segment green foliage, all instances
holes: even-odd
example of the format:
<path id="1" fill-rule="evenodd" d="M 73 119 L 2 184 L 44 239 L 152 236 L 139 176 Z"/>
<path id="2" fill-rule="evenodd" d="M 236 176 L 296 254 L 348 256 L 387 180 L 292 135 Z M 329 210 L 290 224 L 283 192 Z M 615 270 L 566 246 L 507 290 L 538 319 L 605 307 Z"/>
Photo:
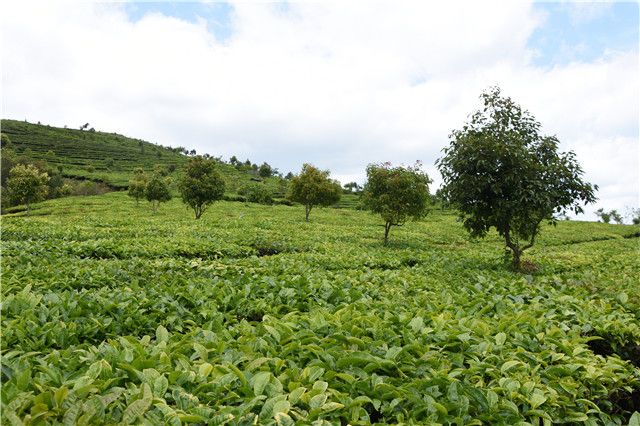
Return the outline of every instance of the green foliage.
<path id="1" fill-rule="evenodd" d="M 239 194 L 245 197 L 246 201 L 254 203 L 264 204 L 269 205 L 274 203 L 272 191 L 268 187 L 261 183 L 252 183 L 247 185 L 246 185 L 239 190 Z"/>
<path id="2" fill-rule="evenodd" d="M 367 182 L 364 187 L 363 198 L 364 207 L 376 214 L 380 214 L 385 223 L 384 244 L 388 244 L 388 237 L 391 226 L 402 226 L 408 219 L 417 220 L 424 217 L 427 213 L 430 198 L 428 186 L 431 181 L 425 172 L 421 170 L 421 164 L 417 163 L 411 167 L 391 167 L 390 162 L 381 165 L 371 164 L 367 167 Z"/>
<path id="3" fill-rule="evenodd" d="M 26 204 L 27 212 L 30 213 L 30 209 L 31 203 L 37 202 L 45 198 L 48 192 L 47 182 L 50 180 L 47 174 L 38 170 L 34 165 L 26 165 L 18 164 L 10 170 L 7 185 L 11 199 L 17 202 Z"/>
<path id="4" fill-rule="evenodd" d="M 263 178 L 267 178 L 272 176 L 273 174 L 274 176 L 274 171 L 270 165 L 268 163 L 264 162 L 258 169 L 258 175 Z"/>
<path id="5" fill-rule="evenodd" d="M 344 191 L 347 193 L 361 193 L 363 188 L 356 182 L 350 182 L 348 183 L 343 185 Z"/>
<path id="6" fill-rule="evenodd" d="M 482 94 L 483 108 L 473 114 L 470 121 L 460 130 L 452 131 L 450 144 L 437 164 L 444 181 L 445 197 L 458 208 L 465 227 L 474 237 L 484 237 L 492 226 L 504 237 L 506 246 L 512 251 L 514 267 L 519 268 L 521 253 L 533 245 L 542 221 L 556 222 L 553 215 L 570 209 L 577 214 L 583 212 L 581 204 L 595 202 L 594 190 L 598 188 L 582 181 L 583 173 L 572 152 L 558 153 L 558 139 L 554 136 L 545 136 L 539 133 L 540 125 L 530 113 L 524 110 L 509 98 L 501 96 L 499 88 L 494 88 Z"/>
<path id="7" fill-rule="evenodd" d="M 300 174 L 292 178 L 290 184 L 288 197 L 291 201 L 300 203 L 305 206 L 305 220 L 309 221 L 309 213 L 314 206 L 329 206 L 335 204 L 340 200 L 342 191 L 340 184 L 336 181 L 329 178 L 329 171 L 322 171 L 310 164 L 304 164 Z"/>
<path id="8" fill-rule="evenodd" d="M 6 148 L 2 148 L 0 156 L 0 172 L 1 176 L 0 181 L 2 188 L 6 188 L 6 183 L 9 177 L 9 172 L 17 162 L 16 154 L 12 149 Z"/>
<path id="9" fill-rule="evenodd" d="M 128 194 L 130 197 L 134 198 L 137 205 L 141 199 L 145 198 L 145 191 L 148 183 L 148 179 L 143 169 L 139 168 L 134 171 L 134 175 L 133 179 L 129 181 Z"/>
<path id="10" fill-rule="evenodd" d="M 610 223 L 611 220 L 618 224 L 622 224 L 623 223 L 623 219 L 622 215 L 618 213 L 615 209 L 608 212 L 604 211 L 604 209 L 600 207 L 595 213 L 601 220 L 604 223 Z"/>
<path id="11" fill-rule="evenodd" d="M 48 174 L 49 178 L 48 183 L 48 188 L 47 192 L 48 198 L 58 198 L 62 196 L 68 195 L 62 189 L 65 184 L 63 176 L 55 171 L 49 169 Z"/>
<path id="12" fill-rule="evenodd" d="M 65 198 L 42 202 L 29 218 L 22 213 L 3 215 L 1 248 L 2 406 L 0 424 L 209 424 L 400 424 L 629 424 L 633 414 L 633 392 L 640 390 L 640 369 L 626 352 L 640 343 L 640 296 L 637 239 L 622 238 L 639 230 L 637 226 L 562 221 L 552 230 L 545 223 L 537 245 L 529 252 L 541 267 L 534 275 L 523 275 L 495 266 L 496 253 L 503 242 L 493 230 L 482 240 L 470 240 L 453 215 L 433 211 L 428 220 L 394 230 L 397 243 L 386 248 L 371 239 L 380 219 L 362 211 L 325 209 L 314 212 L 321 226 L 301 226 L 294 207 L 218 202 L 197 222 L 178 199 L 167 202 L 156 216 L 135 207 L 121 191 L 101 196 Z"/>
<path id="13" fill-rule="evenodd" d="M 206 160 L 199 156 L 191 158 L 185 168 L 185 172 L 183 177 L 178 184 L 182 199 L 184 203 L 194 210 L 195 218 L 199 219 L 208 206 L 215 201 L 222 199 L 225 188 L 225 183 L 223 178 L 217 170 L 216 163 L 211 160 Z"/>
<path id="14" fill-rule="evenodd" d="M 166 202 L 172 199 L 167 180 L 158 174 L 153 174 L 146 184 L 144 193 L 145 197 L 148 201 L 152 203 L 153 212 L 156 213 L 159 203 Z"/>
<path id="15" fill-rule="evenodd" d="M 165 165 L 161 164 L 157 164 L 154 166 L 153 173 L 158 175 L 162 177 L 165 177 L 169 175 L 169 171 L 167 167 Z"/>
<path id="16" fill-rule="evenodd" d="M 631 208 L 629 212 L 629 216 L 631 220 L 631 222 L 635 225 L 640 225 L 640 208 Z"/>
<path id="17" fill-rule="evenodd" d="M 0 147 L 3 148 L 9 148 L 9 149 L 13 148 L 13 144 L 10 137 L 6 134 L 4 133 L 0 133 Z"/>

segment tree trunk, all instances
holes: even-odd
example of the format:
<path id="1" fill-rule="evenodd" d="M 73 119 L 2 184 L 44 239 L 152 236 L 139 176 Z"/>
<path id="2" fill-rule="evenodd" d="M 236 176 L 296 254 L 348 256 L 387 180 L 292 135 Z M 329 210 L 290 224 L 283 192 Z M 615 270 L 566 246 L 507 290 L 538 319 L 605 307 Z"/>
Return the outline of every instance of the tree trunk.
<path id="1" fill-rule="evenodd" d="M 28 216 L 30 216 L 30 202 L 27 198 L 25 201 L 26 201 L 27 213 Z"/>
<path id="2" fill-rule="evenodd" d="M 195 218 L 196 220 L 200 218 L 202 213 L 202 209 L 197 207 L 194 210 L 195 214 Z"/>
<path id="3" fill-rule="evenodd" d="M 152 206 L 154 215 L 157 211 L 157 201 L 153 200 L 155 201 L 152 201 Z"/>
<path id="4" fill-rule="evenodd" d="M 510 227 L 508 224 L 504 233 L 505 243 L 508 248 L 512 251 L 512 266 L 515 271 L 520 270 L 520 260 L 522 251 L 517 243 L 515 245 L 512 241 L 510 235 Z"/>
<path id="5" fill-rule="evenodd" d="M 392 224 L 390 222 L 386 222 L 385 224 L 384 243 L 385 247 L 388 243 L 388 238 L 389 232 L 391 228 Z"/>
<path id="6" fill-rule="evenodd" d="M 512 266 L 514 270 L 519 271 L 521 268 L 521 259 L 522 251 L 517 247 L 515 247 L 511 249 L 513 254 Z"/>
<path id="7" fill-rule="evenodd" d="M 309 205 L 305 205 L 305 218 L 307 223 L 309 220 L 309 214 L 311 210 L 311 206 Z"/>

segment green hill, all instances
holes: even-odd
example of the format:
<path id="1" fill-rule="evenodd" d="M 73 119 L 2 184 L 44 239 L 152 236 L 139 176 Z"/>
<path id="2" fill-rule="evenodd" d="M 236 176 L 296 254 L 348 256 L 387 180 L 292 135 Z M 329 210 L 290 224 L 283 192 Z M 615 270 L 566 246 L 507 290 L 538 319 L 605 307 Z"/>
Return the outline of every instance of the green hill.
<path id="1" fill-rule="evenodd" d="M 26 156 L 34 160 L 44 160 L 52 167 L 62 166 L 64 177 L 102 182 L 114 189 L 125 189 L 133 174 L 133 170 L 139 167 L 151 172 L 157 164 L 176 169 L 179 176 L 181 167 L 188 161 L 189 156 L 184 154 L 182 147 L 166 147 L 146 141 L 117 134 L 97 131 L 62 128 L 14 120 L 2 119 L 1 124 L 1 132 L 8 136 L 17 154 Z M 253 170 L 239 170 L 230 164 L 220 163 L 219 168 L 226 180 L 228 194 L 236 194 L 244 186 L 258 179 Z M 260 179 L 276 197 L 282 197 L 286 186 L 279 177 Z"/>
<path id="2" fill-rule="evenodd" d="M 187 156 L 164 147 L 145 141 L 113 133 L 62 128 L 12 120 L 1 120 L 2 133 L 8 135 L 17 153 L 39 160 L 44 160 L 54 166 L 62 165 L 66 177 L 76 177 L 100 181 L 116 188 L 126 187 L 134 169 L 140 167 L 151 171 L 156 164 L 180 166 L 187 160 Z"/>

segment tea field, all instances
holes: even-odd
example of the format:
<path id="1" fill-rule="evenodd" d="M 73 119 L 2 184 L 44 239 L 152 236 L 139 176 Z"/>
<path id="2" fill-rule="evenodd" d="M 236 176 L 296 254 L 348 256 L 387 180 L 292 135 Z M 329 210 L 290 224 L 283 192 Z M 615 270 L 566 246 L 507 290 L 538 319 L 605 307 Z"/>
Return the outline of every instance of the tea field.
<path id="1" fill-rule="evenodd" d="M 497 235 L 478 241 L 469 240 L 452 212 L 433 211 L 424 221 L 392 229 L 389 247 L 382 247 L 382 222 L 372 214 L 350 209 L 314 209 L 305 224 L 303 207 L 219 202 L 196 221 L 177 199 L 161 206 L 157 215 L 118 192 L 94 197 L 69 197 L 37 204 L 30 218 L 21 213 L 2 216 L 2 418 L 2 425 L 39 424 L 214 424 L 450 424 L 461 425 L 640 424 L 640 393 L 640 250 L 637 226 L 566 222 L 544 228 L 536 246 L 524 256 L 538 267 L 529 274 L 512 273 L 502 264 L 503 246 Z"/>

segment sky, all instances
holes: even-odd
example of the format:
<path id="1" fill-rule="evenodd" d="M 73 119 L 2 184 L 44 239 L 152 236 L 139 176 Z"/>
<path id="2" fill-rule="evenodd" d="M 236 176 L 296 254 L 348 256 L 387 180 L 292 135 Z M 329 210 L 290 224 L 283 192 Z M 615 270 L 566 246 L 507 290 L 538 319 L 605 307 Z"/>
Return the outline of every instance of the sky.
<path id="1" fill-rule="evenodd" d="M 365 180 L 365 167 L 370 163 L 412 164 L 419 159 L 433 180 L 432 193 L 442 183 L 434 163 L 449 142 L 450 131 L 461 128 L 474 110 L 480 107 L 479 95 L 494 84 L 536 117 L 545 133 L 559 137 L 561 150 L 574 150 L 584 170 L 586 180 L 599 186 L 599 201 L 581 218 L 594 219 L 595 208 L 624 210 L 640 206 L 639 89 L 639 12 L 637 3 L 601 2 L 414 2 L 366 1 L 228 2 L 27 2 L 4 2 L 0 11 L 2 86 L 2 117 L 76 128 L 87 121 L 98 130 L 115 132 L 165 145 L 180 146 L 228 159 L 232 155 L 259 163 L 265 161 L 283 172 L 298 172 L 305 161 L 327 170 L 342 183 Z"/>

